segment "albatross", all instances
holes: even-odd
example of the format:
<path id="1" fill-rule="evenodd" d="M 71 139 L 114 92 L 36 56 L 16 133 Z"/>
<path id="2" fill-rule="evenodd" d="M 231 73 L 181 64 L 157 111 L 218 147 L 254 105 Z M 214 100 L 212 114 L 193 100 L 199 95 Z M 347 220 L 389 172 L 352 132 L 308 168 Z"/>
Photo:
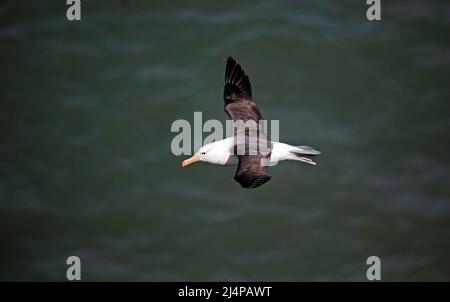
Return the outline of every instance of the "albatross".
<path id="1" fill-rule="evenodd" d="M 191 157 L 182 162 L 182 168 L 197 162 L 205 162 L 218 165 L 238 165 L 234 178 L 242 187 L 251 189 L 259 187 L 270 180 L 271 176 L 267 175 L 268 168 L 284 160 L 290 160 L 299 161 L 313 165 L 317 165 L 311 158 L 320 154 L 321 152 L 307 145 L 295 146 L 275 141 L 268 141 L 263 131 L 259 125 L 254 132 L 248 129 L 240 130 L 235 128 L 233 136 L 204 145 Z M 224 99 L 224 108 L 226 113 L 233 122 L 238 121 L 259 123 L 263 118 L 252 96 L 250 80 L 241 67 L 232 57 L 228 57 L 225 72 Z M 255 148 L 256 152 L 251 152 L 251 145 L 249 137 L 256 137 L 259 145 Z M 244 140 L 239 143 L 237 137 L 238 133 L 245 131 Z M 237 152 L 237 148 L 242 145 L 246 148 L 244 153 Z M 262 144 L 265 148 L 265 153 L 261 147 Z"/>

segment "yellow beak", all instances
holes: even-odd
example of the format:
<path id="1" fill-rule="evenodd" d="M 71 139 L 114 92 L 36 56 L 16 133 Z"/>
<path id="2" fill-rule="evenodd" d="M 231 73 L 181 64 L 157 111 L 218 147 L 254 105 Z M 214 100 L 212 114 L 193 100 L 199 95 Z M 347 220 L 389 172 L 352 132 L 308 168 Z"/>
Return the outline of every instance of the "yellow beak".
<path id="1" fill-rule="evenodd" d="M 188 159 L 187 159 L 183 161 L 182 162 L 182 167 L 184 167 L 194 163 L 200 161 L 200 158 L 198 154 L 194 154 L 193 156 Z"/>

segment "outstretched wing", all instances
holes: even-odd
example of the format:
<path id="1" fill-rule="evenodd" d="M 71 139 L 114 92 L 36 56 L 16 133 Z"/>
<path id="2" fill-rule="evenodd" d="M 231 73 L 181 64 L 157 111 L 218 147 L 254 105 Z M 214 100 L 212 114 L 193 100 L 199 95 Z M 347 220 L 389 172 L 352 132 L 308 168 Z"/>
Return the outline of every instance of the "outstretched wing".
<path id="1" fill-rule="evenodd" d="M 252 189 L 260 186 L 271 179 L 271 176 L 266 174 L 268 167 L 266 166 L 264 167 L 260 165 L 260 157 L 256 156 L 244 156 L 239 158 L 239 162 L 237 170 L 234 179 L 241 184 L 242 187 Z"/>
<path id="2" fill-rule="evenodd" d="M 252 94 L 250 81 L 248 77 L 232 57 L 228 57 L 225 74 L 224 98 L 225 104 L 225 111 L 232 120 L 236 121 L 240 120 L 244 122 L 255 121 L 257 126 L 256 131 L 240 129 L 234 132 L 235 137 L 239 133 L 243 134 L 245 138 L 244 154 L 237 153 L 237 149 L 235 145 L 235 151 L 238 157 L 239 161 L 236 173 L 234 179 L 238 182 L 245 188 L 254 188 L 258 187 L 271 179 L 266 173 L 268 169 L 268 165 L 263 163 L 270 158 L 270 152 L 261 153 L 259 148 L 249 143 L 249 138 L 253 135 L 257 138 L 257 142 L 266 143 L 265 135 L 260 131 L 258 123 L 262 118 L 261 114 L 255 103 L 252 99 Z M 250 148 L 257 151 L 255 155 L 251 155 Z"/>
<path id="3" fill-rule="evenodd" d="M 271 142 L 268 142 L 263 132 L 256 133 L 257 131 L 247 129 L 238 130 L 235 136 L 234 154 L 237 154 L 238 158 L 238 165 L 234 179 L 241 184 L 242 187 L 247 188 L 255 188 L 260 186 L 271 179 L 271 177 L 265 173 L 267 173 L 270 161 L 270 155 L 272 147 Z"/>
<path id="4" fill-rule="evenodd" d="M 248 120 L 254 120 L 257 122 L 263 118 L 252 98 L 252 94 L 250 81 L 248 77 L 232 57 L 228 57 L 225 74 L 224 98 L 225 104 L 225 111 L 232 120 L 241 120 L 245 122 Z"/>

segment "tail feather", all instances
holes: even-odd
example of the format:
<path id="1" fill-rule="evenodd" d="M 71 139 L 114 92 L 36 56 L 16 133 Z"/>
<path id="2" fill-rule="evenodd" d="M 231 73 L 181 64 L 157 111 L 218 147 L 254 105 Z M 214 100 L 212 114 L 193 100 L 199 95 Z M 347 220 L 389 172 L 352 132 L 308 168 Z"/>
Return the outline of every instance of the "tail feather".
<path id="1" fill-rule="evenodd" d="M 312 147 L 305 145 L 301 146 L 295 146 L 296 148 L 297 149 L 292 152 L 301 155 L 308 155 L 313 156 L 322 154 L 321 153 L 321 152 L 317 150 Z"/>
<path id="2" fill-rule="evenodd" d="M 291 153 L 295 154 L 296 156 L 295 160 L 301 161 L 312 165 L 316 165 L 316 161 L 315 163 L 310 157 L 313 157 L 317 155 L 321 154 L 321 152 L 309 146 L 304 145 L 302 146 L 296 146 L 296 149 L 291 151 Z"/>
<path id="3" fill-rule="evenodd" d="M 316 162 L 315 162 L 311 159 L 307 157 L 298 155 L 297 153 L 296 155 L 297 157 L 293 160 L 301 161 L 312 165 L 316 165 Z"/>

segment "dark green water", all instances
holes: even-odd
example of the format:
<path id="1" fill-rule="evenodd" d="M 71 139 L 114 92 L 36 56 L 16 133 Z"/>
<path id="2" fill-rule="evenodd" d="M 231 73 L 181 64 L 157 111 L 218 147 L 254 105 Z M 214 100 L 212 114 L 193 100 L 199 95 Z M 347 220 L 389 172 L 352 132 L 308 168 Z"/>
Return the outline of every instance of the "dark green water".
<path id="1" fill-rule="evenodd" d="M 237 3 L 166 1 L 156 4 L 149 1 L 82 1 L 82 21 L 67 22 L 65 1 L 3 1 L 0 5 L 0 241 L 0 280 L 66 280 L 66 257 L 77 254 L 82 260 L 82 280 L 346 280 L 366 280 L 366 258 L 372 254 L 381 257 L 382 280 L 450 280 L 450 139 L 450 5 L 442 1 L 382 1 L 382 22 L 367 22 L 365 1 L 248 1 Z M 257 190 L 246 191 L 233 181 L 234 169 L 200 164 L 182 170 L 179 158 L 170 152 L 171 124 L 176 119 L 193 120 L 193 111 L 202 111 L 204 119 L 224 119 L 222 92 L 226 56 L 233 55 L 251 77 L 254 97 L 266 119 L 280 119 L 280 139 L 290 144 L 309 144 L 323 152 L 316 167 L 289 161 L 269 169 L 273 180 Z"/>

